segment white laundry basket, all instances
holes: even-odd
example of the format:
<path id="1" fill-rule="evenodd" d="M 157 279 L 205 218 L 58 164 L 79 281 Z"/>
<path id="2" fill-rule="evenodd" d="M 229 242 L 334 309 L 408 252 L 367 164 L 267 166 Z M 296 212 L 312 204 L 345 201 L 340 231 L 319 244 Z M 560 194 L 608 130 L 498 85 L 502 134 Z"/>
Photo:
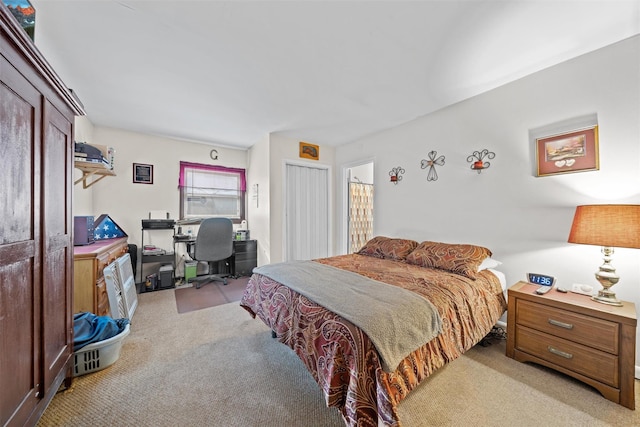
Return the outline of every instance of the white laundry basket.
<path id="1" fill-rule="evenodd" d="M 86 345 L 74 353 L 74 368 L 73 375 L 78 376 L 98 371 L 103 369 L 113 364 L 119 358 L 122 345 L 124 338 L 130 333 L 130 325 L 127 324 L 124 330 L 116 336 L 94 343 Z"/>

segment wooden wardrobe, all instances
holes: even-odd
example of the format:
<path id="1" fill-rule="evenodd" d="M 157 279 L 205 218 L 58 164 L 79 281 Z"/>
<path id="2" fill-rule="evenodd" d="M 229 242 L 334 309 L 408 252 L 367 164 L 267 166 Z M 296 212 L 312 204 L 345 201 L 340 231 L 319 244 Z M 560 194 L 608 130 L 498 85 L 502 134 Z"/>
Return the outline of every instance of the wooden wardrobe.
<path id="1" fill-rule="evenodd" d="M 0 383 L 0 426 L 35 425 L 64 380 L 70 386 L 73 348 L 72 288 L 73 274 L 72 199 L 73 183 L 73 131 L 74 117 L 83 113 L 81 105 L 63 83 L 4 5 L 0 3 Z"/>

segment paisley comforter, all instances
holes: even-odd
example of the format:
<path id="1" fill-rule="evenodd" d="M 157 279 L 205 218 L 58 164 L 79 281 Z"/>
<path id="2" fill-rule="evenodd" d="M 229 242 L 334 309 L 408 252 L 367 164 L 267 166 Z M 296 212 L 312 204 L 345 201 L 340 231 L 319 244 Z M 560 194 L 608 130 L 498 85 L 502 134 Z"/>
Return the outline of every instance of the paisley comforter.
<path id="1" fill-rule="evenodd" d="M 277 339 L 294 350 L 324 392 L 326 404 L 339 408 L 347 426 L 400 426 L 397 411 L 398 403 L 424 379 L 444 365 L 460 356 L 483 338 L 490 330 L 506 309 L 506 302 L 498 278 L 488 270 L 480 271 L 476 280 L 442 270 L 422 267 L 398 261 L 352 254 L 314 260 L 321 263 L 360 274 L 369 278 L 404 288 L 422 295 L 435 306 L 442 320 L 442 333 L 405 357 L 395 371 L 387 372 L 383 369 L 378 352 L 367 335 L 349 321 L 268 277 L 255 274 L 250 279 L 240 304 L 253 316 L 258 316 L 275 334 Z"/>

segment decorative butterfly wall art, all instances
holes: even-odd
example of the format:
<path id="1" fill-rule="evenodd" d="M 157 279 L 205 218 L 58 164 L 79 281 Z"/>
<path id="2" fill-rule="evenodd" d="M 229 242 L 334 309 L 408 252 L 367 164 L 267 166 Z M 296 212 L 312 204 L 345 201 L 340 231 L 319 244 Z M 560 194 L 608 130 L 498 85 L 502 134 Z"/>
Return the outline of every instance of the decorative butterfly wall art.
<path id="1" fill-rule="evenodd" d="M 445 163 L 445 157 L 446 156 L 442 155 L 436 158 L 438 152 L 434 151 L 429 151 L 428 156 L 429 160 L 423 159 L 421 162 L 421 168 L 424 169 L 428 168 L 427 181 L 437 181 L 438 177 L 435 166 L 443 166 Z"/>

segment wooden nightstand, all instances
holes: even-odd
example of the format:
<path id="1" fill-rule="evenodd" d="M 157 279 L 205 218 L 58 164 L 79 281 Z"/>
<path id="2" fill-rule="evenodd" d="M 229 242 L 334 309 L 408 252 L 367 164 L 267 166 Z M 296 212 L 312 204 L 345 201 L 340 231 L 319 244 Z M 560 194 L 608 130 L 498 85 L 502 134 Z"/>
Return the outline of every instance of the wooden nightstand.
<path id="1" fill-rule="evenodd" d="M 533 292 L 539 287 L 521 281 L 508 289 L 508 310 L 506 355 L 520 362 L 534 362 L 556 370 L 586 383 L 598 390 L 605 398 L 631 409 L 635 409 L 634 379 L 636 329 L 636 311 L 633 303 L 624 302 L 622 307 L 611 306 L 593 301 L 588 296 L 572 293 L 560 293 L 554 289 L 543 295 L 537 295 Z"/>

